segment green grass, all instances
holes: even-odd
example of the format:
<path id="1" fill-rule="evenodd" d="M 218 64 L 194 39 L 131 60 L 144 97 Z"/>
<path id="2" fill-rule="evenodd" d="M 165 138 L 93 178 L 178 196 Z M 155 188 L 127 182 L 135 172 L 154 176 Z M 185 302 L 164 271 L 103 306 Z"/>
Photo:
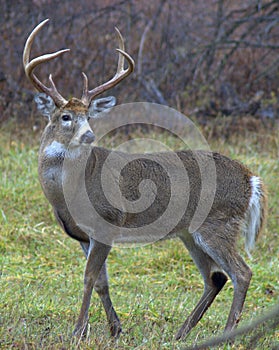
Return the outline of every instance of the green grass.
<path id="1" fill-rule="evenodd" d="M 93 295 L 90 311 L 90 327 L 87 338 L 79 345 L 72 339 L 71 334 L 81 304 L 83 276 L 85 260 L 78 243 L 66 236 L 57 225 L 50 207 L 43 195 L 37 178 L 37 168 L 38 136 L 29 133 L 18 136 L 7 128 L 1 130 L 0 149 L 1 190 L 0 195 L 0 222 L 1 226 L 0 245 L 1 256 L 0 295 L 0 349 L 102 349 L 179 349 L 221 333 L 227 318 L 232 299 L 233 288 L 230 281 L 200 322 L 184 342 L 174 342 L 174 335 L 198 300 L 203 288 L 202 280 L 188 253 L 179 241 L 166 241 L 144 247 L 130 248 L 116 248 L 112 250 L 108 262 L 112 298 L 116 309 L 122 321 L 123 333 L 117 341 L 112 341 L 109 336 L 105 316 L 97 296 Z M 243 324 L 249 323 L 278 302 L 279 288 L 279 268 L 278 264 L 279 246 L 279 197 L 278 182 L 279 166 L 278 162 L 279 144 L 277 133 L 273 132 L 262 136 L 252 134 L 243 139 L 239 138 L 227 142 L 216 140 L 211 142 L 212 148 L 242 161 L 262 177 L 269 190 L 269 216 L 266 228 L 261 236 L 253 253 L 253 261 L 248 262 L 254 273 L 245 304 L 242 320 Z M 258 341 L 257 349 L 270 349 L 279 338 L 278 331 L 271 331 Z M 226 345 L 224 349 L 245 349 L 246 338 L 241 337 L 234 345 Z"/>

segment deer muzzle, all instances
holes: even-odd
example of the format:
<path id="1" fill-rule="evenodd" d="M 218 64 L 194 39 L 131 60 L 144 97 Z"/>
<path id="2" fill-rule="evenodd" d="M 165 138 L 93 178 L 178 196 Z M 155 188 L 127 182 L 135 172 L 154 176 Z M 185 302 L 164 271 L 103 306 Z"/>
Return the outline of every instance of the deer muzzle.
<path id="1" fill-rule="evenodd" d="M 95 136 L 88 122 L 84 122 L 86 123 L 81 123 L 72 140 L 71 141 L 71 146 L 78 146 L 85 145 L 89 145 L 93 143 L 95 139 Z"/>
<path id="2" fill-rule="evenodd" d="M 80 143 L 83 144 L 90 144 L 94 142 L 95 138 L 95 136 L 92 131 L 88 130 L 83 134 L 81 135 L 80 139 Z"/>

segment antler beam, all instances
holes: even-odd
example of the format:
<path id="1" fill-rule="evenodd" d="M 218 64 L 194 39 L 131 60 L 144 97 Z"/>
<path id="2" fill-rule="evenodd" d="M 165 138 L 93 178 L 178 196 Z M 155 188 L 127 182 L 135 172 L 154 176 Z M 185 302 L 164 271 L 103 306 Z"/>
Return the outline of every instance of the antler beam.
<path id="1" fill-rule="evenodd" d="M 82 97 L 81 99 L 84 104 L 88 106 L 93 98 L 110 89 L 115 86 L 133 72 L 135 64 L 132 58 L 125 50 L 124 41 L 122 36 L 118 28 L 115 28 L 117 34 L 119 45 L 119 49 L 116 49 L 119 53 L 118 63 L 117 70 L 113 78 L 107 82 L 91 90 L 88 90 L 88 79 L 85 73 L 83 73 L 84 85 Z M 128 63 L 128 68 L 124 70 L 124 61 L 125 57 Z"/>
<path id="2" fill-rule="evenodd" d="M 49 61 L 63 54 L 64 53 L 69 51 L 69 49 L 62 50 L 52 53 L 43 55 L 33 59 L 30 62 L 30 53 L 33 42 L 36 36 L 41 29 L 50 19 L 46 19 L 36 26 L 31 33 L 26 41 L 23 53 L 23 64 L 26 76 L 31 82 L 34 86 L 39 92 L 44 92 L 52 98 L 55 103 L 57 107 L 62 107 L 67 104 L 67 100 L 58 92 L 56 87 L 52 79 L 52 74 L 49 75 L 49 79 L 51 86 L 50 88 L 44 85 L 33 72 L 36 67 L 41 64 Z"/>

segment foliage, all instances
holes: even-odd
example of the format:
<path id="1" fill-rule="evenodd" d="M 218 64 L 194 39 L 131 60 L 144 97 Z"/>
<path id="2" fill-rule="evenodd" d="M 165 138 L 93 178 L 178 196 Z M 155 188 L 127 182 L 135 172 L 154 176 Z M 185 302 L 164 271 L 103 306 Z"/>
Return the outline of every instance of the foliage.
<path id="1" fill-rule="evenodd" d="M 1 164 L 0 221 L 1 225 L 0 248 L 1 253 L 0 298 L 0 349 L 179 349 L 221 333 L 225 323 L 232 298 L 232 284 L 228 283 L 201 321 L 184 342 L 175 342 L 173 337 L 202 292 L 203 284 L 198 272 L 182 244 L 175 240 L 134 248 L 114 248 L 109 257 L 109 268 L 112 298 L 123 324 L 124 332 L 116 342 L 110 339 L 104 313 L 95 293 L 90 310 L 90 329 L 86 338 L 80 345 L 70 337 L 81 302 L 83 273 L 85 260 L 79 245 L 60 230 L 42 193 L 37 178 L 37 169 L 38 135 L 29 131 L 16 132 L 13 124 L 1 129 L 0 148 Z M 278 129 L 267 133 L 247 133 L 244 138 L 235 136 L 229 140 L 211 139 L 211 148 L 241 160 L 262 177 L 269 190 L 269 215 L 267 226 L 259 240 L 253 255 L 253 260 L 249 262 L 254 274 L 248 293 L 242 320 L 243 325 L 249 323 L 278 302 L 279 290 L 278 286 L 279 220 L 278 203 L 279 199 L 278 184 L 279 165 L 278 160 Z M 279 341 L 278 330 L 271 329 L 258 339 L 253 349 L 273 349 Z M 250 340 L 249 336 L 237 338 L 235 345 L 226 345 L 225 349 L 247 349 Z M 175 147 L 175 140 L 168 139 L 163 135 L 158 135 L 163 139 Z"/>

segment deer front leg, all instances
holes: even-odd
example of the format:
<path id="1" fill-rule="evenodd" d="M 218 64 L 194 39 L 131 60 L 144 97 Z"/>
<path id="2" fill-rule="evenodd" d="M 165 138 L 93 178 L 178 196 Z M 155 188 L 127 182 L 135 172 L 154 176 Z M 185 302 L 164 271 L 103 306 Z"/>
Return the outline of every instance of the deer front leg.
<path id="1" fill-rule="evenodd" d="M 88 253 L 87 260 L 84 277 L 84 288 L 82 304 L 79 315 L 73 334 L 78 337 L 81 337 L 85 332 L 87 326 L 88 320 L 88 312 L 93 288 L 98 278 L 102 268 L 111 249 L 111 247 L 97 241 L 90 239 L 90 245 Z"/>
<path id="2" fill-rule="evenodd" d="M 106 314 L 110 329 L 111 336 L 116 337 L 120 334 L 122 330 L 120 321 L 114 308 L 110 296 L 109 291 L 109 287 L 107 270 L 106 261 L 101 269 L 97 280 L 94 286 L 94 290 L 98 293 L 104 308 Z M 86 242 L 80 242 L 82 248 L 85 254 L 86 258 L 87 258 L 89 251 L 90 243 Z"/>
<path id="3" fill-rule="evenodd" d="M 107 275 L 106 262 L 105 262 L 101 269 L 98 279 L 95 284 L 94 287 L 95 290 L 98 294 L 105 310 L 110 329 L 111 336 L 116 337 L 120 334 L 122 330 L 120 321 L 114 309 L 109 293 L 109 288 L 108 279 Z"/>

